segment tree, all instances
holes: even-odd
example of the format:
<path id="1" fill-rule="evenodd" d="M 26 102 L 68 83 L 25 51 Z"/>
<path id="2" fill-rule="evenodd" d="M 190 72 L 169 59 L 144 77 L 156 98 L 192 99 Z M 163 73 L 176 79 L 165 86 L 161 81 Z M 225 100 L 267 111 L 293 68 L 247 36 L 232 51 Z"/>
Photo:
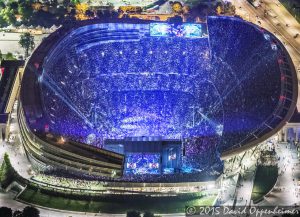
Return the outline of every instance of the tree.
<path id="1" fill-rule="evenodd" d="M 85 20 L 89 18 L 86 14 L 86 10 L 87 11 L 89 6 L 87 5 L 89 4 L 83 3 L 79 3 L 75 5 L 76 11 L 75 19 L 76 18 L 78 20 Z"/>
<path id="2" fill-rule="evenodd" d="M 131 211 L 127 211 L 126 217 L 141 217 L 141 213 L 138 211 L 133 210 Z"/>
<path id="3" fill-rule="evenodd" d="M 182 17 L 177 15 L 178 16 L 170 17 L 168 21 L 171 23 L 177 24 L 177 25 L 182 23 L 183 21 Z"/>
<path id="4" fill-rule="evenodd" d="M 3 217 L 12 217 L 12 209 L 7 207 L 0 207 L 0 216 Z"/>
<path id="5" fill-rule="evenodd" d="M 6 7 L 6 6 L 3 0 L 0 0 L 0 9 L 2 9 Z"/>
<path id="6" fill-rule="evenodd" d="M 51 0 L 50 3 L 51 6 L 56 7 L 58 6 L 58 1 L 56 0 Z"/>
<path id="7" fill-rule="evenodd" d="M 21 16 L 22 14 L 22 20 L 26 22 L 30 22 L 29 21 L 33 13 L 33 9 L 32 9 L 31 5 L 24 3 L 22 3 L 18 5 L 18 12 Z"/>
<path id="8" fill-rule="evenodd" d="M 114 8 L 114 4 L 112 2 L 108 2 L 107 5 L 108 7 L 113 8 Z"/>
<path id="9" fill-rule="evenodd" d="M 1 167 L 0 170 L 0 187 L 4 181 L 6 177 L 7 167 L 7 165 L 5 161 L 6 160 L 2 161 Z M 5 153 L 4 158 L 5 160 L 7 156 L 8 157 L 7 153 Z"/>
<path id="10" fill-rule="evenodd" d="M 218 7 L 217 5 L 216 12 L 219 16 L 222 12 L 222 9 L 220 5 Z"/>
<path id="11" fill-rule="evenodd" d="M 18 210 L 16 210 L 15 212 L 14 210 L 13 217 L 24 217 L 22 215 L 22 211 Z"/>
<path id="12" fill-rule="evenodd" d="M 13 1 L 14 2 L 8 2 L 7 7 L 8 7 L 13 10 L 14 13 L 16 13 L 18 8 L 18 3 Z"/>
<path id="13" fill-rule="evenodd" d="M 8 7 L 5 8 L 0 11 L 0 15 L 6 23 L 11 24 L 15 24 L 16 20 L 14 10 Z"/>
<path id="14" fill-rule="evenodd" d="M 39 217 L 40 215 L 40 211 L 36 208 L 32 206 L 28 206 L 24 208 L 23 211 L 22 217 Z"/>
<path id="15" fill-rule="evenodd" d="M 186 5 L 182 8 L 183 14 L 189 14 L 190 12 L 190 7 L 187 5 Z"/>
<path id="16" fill-rule="evenodd" d="M 31 19 L 31 24 L 34 25 L 40 25 L 46 27 L 50 27 L 54 24 L 56 24 L 56 18 L 54 14 L 41 10 L 37 11 L 38 12 L 33 13 L 33 15 Z"/>
<path id="17" fill-rule="evenodd" d="M 144 217 L 154 217 L 154 214 L 152 212 L 146 211 L 143 216 Z"/>
<path id="18" fill-rule="evenodd" d="M 15 60 L 15 59 L 14 55 L 10 52 L 8 52 L 5 57 L 4 59 L 9 60 Z"/>
<path id="19" fill-rule="evenodd" d="M 63 0 L 63 1 L 62 5 L 66 8 L 70 6 L 71 2 L 71 0 Z"/>
<path id="20" fill-rule="evenodd" d="M 90 18 L 93 18 L 94 16 L 94 12 L 90 10 L 86 10 L 85 15 Z"/>
<path id="21" fill-rule="evenodd" d="M 33 36 L 29 33 L 25 33 L 21 35 L 20 34 L 20 38 L 19 43 L 22 48 L 24 48 L 25 52 L 25 58 L 27 58 L 29 53 L 29 50 L 33 50 L 35 46 L 34 40 L 34 36 Z"/>
<path id="22" fill-rule="evenodd" d="M 8 23 L 6 21 L 3 17 L 0 11 L 0 27 L 4 27 L 7 26 Z"/>
<path id="23" fill-rule="evenodd" d="M 197 18 L 198 17 L 206 17 L 209 13 L 210 9 L 207 4 L 199 3 L 198 4 L 191 8 L 190 13 L 191 17 Z"/>
<path id="24" fill-rule="evenodd" d="M 80 0 L 71 0 L 71 3 L 75 5 L 78 4 L 82 3 L 81 2 Z"/>
<path id="25" fill-rule="evenodd" d="M 229 14 L 235 14 L 235 10 L 236 10 L 234 5 L 230 2 L 226 2 L 228 3 L 225 3 L 224 7 L 224 11 Z"/>
<path id="26" fill-rule="evenodd" d="M 182 4 L 179 2 L 174 2 L 172 5 L 172 10 L 176 13 L 181 13 L 183 8 Z"/>

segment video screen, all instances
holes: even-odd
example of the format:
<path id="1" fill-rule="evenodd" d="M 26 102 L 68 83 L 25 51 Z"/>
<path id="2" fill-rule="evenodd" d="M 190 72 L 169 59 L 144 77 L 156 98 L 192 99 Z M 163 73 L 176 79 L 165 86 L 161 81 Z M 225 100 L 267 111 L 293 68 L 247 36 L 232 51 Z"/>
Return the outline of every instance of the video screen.
<path id="1" fill-rule="evenodd" d="M 183 24 L 182 26 L 183 36 L 186 37 L 192 38 L 195 37 L 202 37 L 202 26 L 199 24 Z"/>
<path id="2" fill-rule="evenodd" d="M 202 24 L 193 24 L 187 23 L 180 25 L 176 26 L 164 23 L 151 23 L 150 26 L 150 36 L 169 37 L 171 36 L 193 38 L 198 38 L 207 37 L 207 32 L 206 25 Z"/>
<path id="3" fill-rule="evenodd" d="M 160 154 L 135 153 L 131 153 L 126 155 L 125 166 L 125 173 L 128 174 L 160 174 Z"/>
<path id="4" fill-rule="evenodd" d="M 152 36 L 156 36 L 165 37 L 169 36 L 172 30 L 172 29 L 171 25 L 164 23 L 151 23 L 150 26 L 150 35 Z"/>

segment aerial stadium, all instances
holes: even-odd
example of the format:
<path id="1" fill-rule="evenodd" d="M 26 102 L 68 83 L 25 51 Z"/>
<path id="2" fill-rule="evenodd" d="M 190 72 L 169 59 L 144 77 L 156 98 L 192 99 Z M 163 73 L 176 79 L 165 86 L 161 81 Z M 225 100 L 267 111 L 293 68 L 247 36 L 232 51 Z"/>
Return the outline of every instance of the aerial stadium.
<path id="1" fill-rule="evenodd" d="M 215 179 L 223 172 L 223 160 L 250 149 L 277 133 L 291 117 L 295 109 L 297 97 L 297 82 L 296 73 L 288 53 L 279 40 L 266 30 L 238 18 L 228 17 L 208 17 L 207 23 L 173 23 L 130 20 L 122 22 L 100 22 L 96 20 L 81 21 L 61 27 L 42 42 L 27 62 L 22 83 L 18 116 L 23 146 L 32 164 L 37 170 L 51 173 L 58 171 L 69 174 L 110 181 L 151 182 L 155 183 L 205 181 Z"/>

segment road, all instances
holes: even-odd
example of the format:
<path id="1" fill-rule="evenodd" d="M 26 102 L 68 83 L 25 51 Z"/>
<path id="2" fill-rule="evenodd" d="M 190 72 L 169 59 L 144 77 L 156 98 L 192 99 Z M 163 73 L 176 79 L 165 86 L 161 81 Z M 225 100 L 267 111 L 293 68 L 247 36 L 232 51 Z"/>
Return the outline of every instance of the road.
<path id="1" fill-rule="evenodd" d="M 300 33 L 300 25 L 292 15 L 288 12 L 284 6 L 282 6 L 278 0 L 264 0 L 260 7 L 255 8 L 251 5 L 245 0 L 230 0 L 236 7 L 236 13 L 241 16 L 245 19 L 256 24 L 261 26 L 274 34 L 285 44 L 287 49 L 290 54 L 294 64 L 296 68 L 300 67 L 300 35 L 296 38 L 294 38 L 295 34 Z M 265 11 L 267 12 L 265 15 Z M 288 24 L 288 26 L 285 25 Z"/>
<path id="2" fill-rule="evenodd" d="M 4 32 L 0 32 L 0 47 L 1 53 L 5 54 L 9 52 L 15 54 L 19 54 L 24 56 L 24 51 L 18 43 L 21 33 L 14 33 Z M 35 45 L 36 46 L 40 44 L 43 38 L 48 36 L 48 34 L 43 34 L 41 35 L 34 35 L 34 39 Z"/>

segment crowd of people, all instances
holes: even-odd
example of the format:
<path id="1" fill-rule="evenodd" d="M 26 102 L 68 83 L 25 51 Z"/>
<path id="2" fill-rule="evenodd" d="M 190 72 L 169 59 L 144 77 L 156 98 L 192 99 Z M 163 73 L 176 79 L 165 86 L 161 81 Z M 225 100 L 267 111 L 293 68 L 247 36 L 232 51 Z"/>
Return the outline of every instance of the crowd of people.
<path id="1" fill-rule="evenodd" d="M 79 116 L 82 122 L 87 122 L 87 128 L 85 137 L 92 132 L 107 138 L 122 138 L 130 136 L 164 136 L 170 138 L 180 138 L 184 133 L 191 134 L 198 134 L 209 130 L 209 122 L 199 123 L 199 119 L 204 119 L 200 116 L 208 116 L 207 119 L 213 119 L 210 109 L 218 98 L 218 94 L 213 85 L 206 81 L 207 74 L 206 70 L 208 61 L 208 43 L 207 39 L 185 43 L 185 39 L 169 38 L 165 39 L 146 37 L 138 42 L 126 42 L 105 43 L 90 48 L 75 57 L 76 61 L 69 56 L 70 51 L 62 58 L 58 58 L 54 67 L 44 71 L 42 87 L 45 98 L 53 100 L 44 100 L 45 108 L 49 108 L 48 112 L 53 123 L 51 128 L 58 128 L 64 120 L 59 120 L 59 115 L 55 112 L 58 108 L 66 107 L 67 112 L 60 113 L 63 118 L 70 116 L 69 120 L 74 120 L 73 116 Z M 64 128 L 57 130 L 73 136 L 74 132 L 63 132 L 71 128 Z M 72 79 L 72 88 L 68 88 L 68 82 Z M 217 114 L 221 109 L 216 109 Z M 217 124 L 212 124 L 211 129 Z M 76 68 L 80 68 L 78 74 Z M 78 63 L 73 65 L 74 61 Z"/>
<path id="2" fill-rule="evenodd" d="M 204 170 L 220 172 L 222 164 L 219 158 L 219 153 L 241 142 L 264 122 L 273 112 L 278 102 L 280 94 L 280 72 L 277 64 L 277 54 L 259 29 L 242 21 L 219 19 L 208 19 L 209 37 L 192 39 L 180 37 L 152 37 L 131 29 L 127 26 L 122 29 L 105 30 L 95 26 L 87 28 L 81 37 L 68 37 L 63 40 L 56 51 L 48 56 L 40 84 L 44 109 L 48 118 L 50 131 L 83 142 L 102 147 L 106 139 L 116 139 L 139 136 L 161 136 L 165 138 L 183 139 L 185 143 L 183 162 L 183 169 L 191 170 L 193 174 L 156 175 L 124 176 L 121 180 L 126 180 L 165 179 L 170 182 L 187 178 L 197 180 Z M 87 142 L 87 138 L 93 138 Z"/>
<path id="3" fill-rule="evenodd" d="M 39 183 L 44 183 L 49 186 L 60 186 L 72 189 L 85 189 L 98 190 L 103 190 L 103 186 L 105 184 L 99 181 L 86 181 L 82 179 L 74 179 L 63 177 L 58 176 L 52 177 L 54 176 L 48 176 L 44 174 L 37 174 L 31 179 Z"/>
<path id="4" fill-rule="evenodd" d="M 187 173 L 181 172 L 170 174 L 135 174 L 137 175 L 129 174 L 124 174 L 122 177 L 118 178 L 103 177 L 90 175 L 88 174 L 78 173 L 71 171 L 66 172 L 65 170 L 61 170 L 57 169 L 58 170 L 45 171 L 45 176 L 55 177 L 59 179 L 64 179 L 65 178 L 74 180 L 75 184 L 79 179 L 79 182 L 84 180 L 89 181 L 94 181 L 96 180 L 100 182 L 126 182 L 149 183 L 168 183 L 191 182 L 196 182 L 211 181 L 216 179 L 220 174 L 220 169 L 222 169 L 222 165 L 218 164 L 214 164 L 209 171 L 207 170 L 200 171 L 191 173 Z"/>
<path id="5" fill-rule="evenodd" d="M 224 73 L 218 73 L 218 76 L 226 76 L 225 73 L 235 82 L 230 85 L 221 85 L 226 88 L 220 90 L 222 96 L 227 100 L 223 100 L 225 125 L 224 126 L 224 135 L 222 141 L 222 149 L 226 149 L 243 145 L 252 140 L 257 139 L 253 136 L 247 140 L 243 140 L 261 127 L 266 120 L 272 116 L 277 106 L 280 102 L 281 86 L 281 74 L 277 60 L 280 55 L 280 51 L 274 48 L 274 43 L 271 36 L 266 33 L 265 30 L 240 20 L 225 18 L 209 18 L 208 23 L 210 38 L 210 42 L 213 58 L 218 70 L 220 64 L 225 69 Z M 274 123 L 268 130 L 274 128 L 278 122 Z M 226 83 L 229 78 L 219 81 Z"/>

